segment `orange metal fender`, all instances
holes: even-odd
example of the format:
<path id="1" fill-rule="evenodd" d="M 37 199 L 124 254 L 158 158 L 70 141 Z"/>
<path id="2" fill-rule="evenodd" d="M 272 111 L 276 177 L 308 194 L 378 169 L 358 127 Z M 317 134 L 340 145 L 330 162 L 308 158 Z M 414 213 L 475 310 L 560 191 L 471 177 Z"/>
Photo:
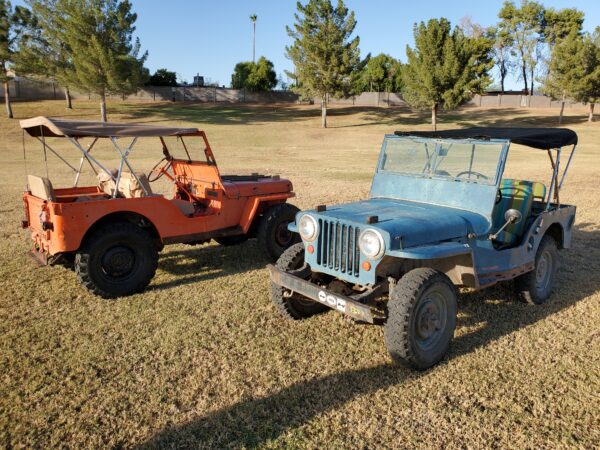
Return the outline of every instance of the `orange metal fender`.
<path id="1" fill-rule="evenodd" d="M 293 192 L 283 194 L 277 194 L 255 197 L 247 201 L 240 220 L 240 226 L 242 227 L 244 234 L 247 233 L 260 207 L 266 204 L 276 204 L 288 201 L 286 200 L 295 196 Z"/>

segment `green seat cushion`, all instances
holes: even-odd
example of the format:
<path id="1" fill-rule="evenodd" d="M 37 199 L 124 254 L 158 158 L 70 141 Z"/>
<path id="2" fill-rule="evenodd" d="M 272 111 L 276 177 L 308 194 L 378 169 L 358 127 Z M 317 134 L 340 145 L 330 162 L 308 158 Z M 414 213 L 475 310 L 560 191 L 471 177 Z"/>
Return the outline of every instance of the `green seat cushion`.
<path id="1" fill-rule="evenodd" d="M 515 209 L 521 212 L 522 216 L 522 220 L 517 223 L 510 224 L 496 237 L 496 242 L 505 245 L 514 245 L 520 240 L 526 225 L 527 220 L 531 212 L 534 195 L 534 185 L 537 184 L 543 188 L 537 187 L 538 193 L 545 195 L 545 186 L 541 183 L 536 183 L 523 180 L 503 179 L 500 184 L 501 199 L 495 208 L 493 215 L 493 231 L 500 229 L 505 222 L 504 214 L 509 209 Z"/>

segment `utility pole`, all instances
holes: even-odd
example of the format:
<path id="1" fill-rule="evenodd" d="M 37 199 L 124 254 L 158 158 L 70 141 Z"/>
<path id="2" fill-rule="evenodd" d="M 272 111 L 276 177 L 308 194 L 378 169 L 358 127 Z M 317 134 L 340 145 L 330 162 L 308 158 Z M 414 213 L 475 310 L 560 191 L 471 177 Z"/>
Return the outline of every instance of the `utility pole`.
<path id="1" fill-rule="evenodd" d="M 257 14 L 252 14 L 250 17 L 251 20 L 253 24 L 253 57 L 252 61 L 255 62 L 255 47 L 256 27 Z"/>

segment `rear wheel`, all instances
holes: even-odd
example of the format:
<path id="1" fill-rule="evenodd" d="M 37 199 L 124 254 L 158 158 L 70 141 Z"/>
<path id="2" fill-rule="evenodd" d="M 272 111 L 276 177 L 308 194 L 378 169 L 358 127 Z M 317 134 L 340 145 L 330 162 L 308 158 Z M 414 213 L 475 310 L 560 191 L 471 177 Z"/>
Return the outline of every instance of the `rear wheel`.
<path id="1" fill-rule="evenodd" d="M 299 235 L 288 230 L 288 224 L 294 221 L 295 217 L 299 210 L 296 206 L 288 203 L 281 203 L 271 207 L 265 211 L 261 219 L 258 230 L 257 237 L 260 246 L 264 248 L 268 257 L 275 262 L 288 248 L 301 241 Z"/>
<path id="2" fill-rule="evenodd" d="M 281 286 L 271 282 L 271 296 L 274 304 L 282 316 L 288 319 L 294 320 L 298 320 L 309 317 L 327 310 L 326 306 L 312 300 L 299 294 L 292 292 Z M 297 243 L 285 251 L 278 260 L 276 266 L 283 271 L 287 271 L 299 269 L 304 263 L 304 247 L 302 243 Z"/>
<path id="3" fill-rule="evenodd" d="M 390 293 L 387 309 L 387 315 L 384 327 L 385 342 L 390 355 L 394 361 L 420 370 L 424 370 L 438 363 L 445 355 L 453 337 L 456 324 L 457 307 L 455 287 L 445 274 L 429 268 L 418 268 L 409 272 L 401 278 Z"/>
<path id="4" fill-rule="evenodd" d="M 556 273 L 559 267 L 559 257 L 556 242 L 551 236 L 544 236 L 541 241 L 536 254 L 534 270 L 525 274 L 515 278 L 515 289 L 517 293 L 525 302 L 538 305 L 546 302 L 551 295 L 554 285 Z"/>
<path id="5" fill-rule="evenodd" d="M 158 249 L 149 234 L 139 227 L 131 223 L 123 222 L 106 225 L 90 236 L 75 257 L 75 271 L 81 283 L 91 292 L 104 298 L 113 298 L 140 292 L 148 285 L 155 273 L 158 263 Z"/>

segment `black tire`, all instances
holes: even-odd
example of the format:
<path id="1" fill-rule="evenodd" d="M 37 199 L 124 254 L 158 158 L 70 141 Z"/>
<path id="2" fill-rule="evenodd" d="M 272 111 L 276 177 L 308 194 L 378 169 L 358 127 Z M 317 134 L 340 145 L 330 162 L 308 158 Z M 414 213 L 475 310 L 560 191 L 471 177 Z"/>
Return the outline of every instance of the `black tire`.
<path id="1" fill-rule="evenodd" d="M 90 236 L 76 255 L 75 262 L 75 271 L 80 282 L 91 292 L 104 298 L 112 298 L 124 296 L 143 291 L 154 276 L 158 263 L 158 252 L 157 247 L 148 233 L 134 224 L 127 222 L 120 222 L 107 225 L 99 229 Z"/>
<path id="2" fill-rule="evenodd" d="M 457 295 L 455 287 L 445 274 L 429 268 L 417 268 L 404 275 L 390 293 L 384 330 L 386 346 L 391 357 L 396 362 L 420 370 L 428 369 L 440 361 L 445 355 L 453 338 L 456 325 L 457 305 Z"/>
<path id="3" fill-rule="evenodd" d="M 215 241 L 224 246 L 232 246 L 241 244 L 247 241 L 249 237 L 246 233 L 245 235 L 225 236 L 215 238 Z"/>
<path id="4" fill-rule="evenodd" d="M 281 203 L 271 207 L 264 212 L 258 227 L 257 238 L 260 246 L 265 249 L 267 255 L 272 261 L 276 261 L 285 251 L 293 245 L 300 242 L 300 236 L 296 233 L 292 233 L 287 229 L 287 225 L 295 220 L 295 217 L 299 210 L 296 206 L 288 203 Z"/>
<path id="5" fill-rule="evenodd" d="M 289 291 L 281 286 L 271 282 L 271 295 L 272 301 L 281 315 L 286 318 L 292 320 L 300 320 L 323 312 L 329 309 L 328 307 L 303 296 L 295 293 L 291 296 L 285 296 Z M 280 269 L 285 271 L 294 270 L 300 268 L 304 261 L 304 247 L 302 243 L 297 243 L 285 251 L 275 265 Z"/>
<path id="6" fill-rule="evenodd" d="M 530 304 L 540 305 L 546 302 L 551 295 L 554 285 L 557 271 L 560 265 L 558 248 L 555 240 L 550 236 L 546 235 L 542 239 L 536 253 L 534 270 L 525 274 L 515 278 L 515 290 L 518 296 L 524 301 Z"/>

